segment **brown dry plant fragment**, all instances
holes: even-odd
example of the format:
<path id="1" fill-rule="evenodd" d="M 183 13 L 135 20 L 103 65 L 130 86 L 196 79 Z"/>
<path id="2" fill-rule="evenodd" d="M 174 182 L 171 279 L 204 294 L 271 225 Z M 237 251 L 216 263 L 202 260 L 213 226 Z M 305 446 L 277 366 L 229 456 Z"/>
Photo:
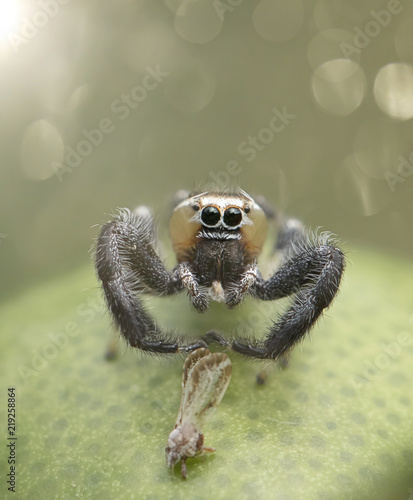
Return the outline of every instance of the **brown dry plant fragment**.
<path id="1" fill-rule="evenodd" d="M 204 424 L 210 417 L 223 398 L 231 377 L 232 371 L 231 361 L 225 353 L 211 353 L 207 348 L 200 348 L 189 354 L 184 364 L 183 371 L 181 402 L 174 430 L 169 435 L 167 448 L 165 448 L 168 468 L 173 468 L 180 460 L 182 477 L 186 480 L 187 474 L 186 459 L 202 455 L 209 452 L 215 452 L 214 448 L 204 447 L 204 437 L 201 430 Z"/>

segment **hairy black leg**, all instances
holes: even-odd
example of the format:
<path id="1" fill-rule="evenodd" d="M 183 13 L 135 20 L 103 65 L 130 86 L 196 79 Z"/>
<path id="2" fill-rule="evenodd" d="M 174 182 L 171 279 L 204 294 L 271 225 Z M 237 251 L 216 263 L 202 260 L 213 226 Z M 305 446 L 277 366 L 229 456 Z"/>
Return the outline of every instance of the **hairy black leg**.
<path id="1" fill-rule="evenodd" d="M 271 327 L 264 341 L 249 342 L 248 340 L 234 340 L 230 346 L 233 350 L 245 355 L 263 359 L 276 359 L 290 350 L 311 328 L 336 295 L 344 268 L 344 256 L 340 249 L 329 243 L 328 236 L 323 235 L 296 246 L 295 251 L 272 277 L 267 280 L 258 280 L 253 288 L 256 296 L 262 300 L 273 300 L 296 294 L 291 306 Z"/>
<path id="2" fill-rule="evenodd" d="M 187 291 L 188 296 L 192 304 L 199 312 L 203 312 L 207 309 L 209 304 L 207 291 L 199 286 L 197 279 L 188 265 L 184 263 L 179 264 L 175 270 L 174 275 L 177 280 L 181 282 Z"/>
<path id="3" fill-rule="evenodd" d="M 233 308 L 239 304 L 245 297 L 260 276 L 257 265 L 255 263 L 248 266 L 241 276 L 241 278 L 239 282 L 230 285 L 226 294 L 226 303 L 229 308 Z"/>
<path id="4" fill-rule="evenodd" d="M 129 345 L 153 353 L 174 353 L 182 351 L 190 351 L 206 345 L 201 341 L 186 344 L 180 339 L 162 332 L 151 317 L 145 310 L 137 294 L 141 292 L 147 292 L 162 296 L 174 294 L 183 289 L 182 282 L 166 270 L 160 259 L 156 253 L 153 245 L 152 220 L 148 214 L 131 213 L 127 210 L 121 210 L 116 218 L 102 227 L 97 243 L 96 260 L 96 268 L 98 276 L 101 282 L 107 304 L 115 322 Z"/>

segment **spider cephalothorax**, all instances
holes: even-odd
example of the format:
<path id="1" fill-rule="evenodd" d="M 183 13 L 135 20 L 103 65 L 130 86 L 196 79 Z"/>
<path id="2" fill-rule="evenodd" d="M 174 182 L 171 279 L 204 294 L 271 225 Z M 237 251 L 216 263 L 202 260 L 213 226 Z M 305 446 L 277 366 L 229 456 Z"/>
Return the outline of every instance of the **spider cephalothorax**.
<path id="1" fill-rule="evenodd" d="M 240 196 L 204 193 L 190 197 L 183 201 L 173 210 L 170 222 L 170 230 L 172 242 L 179 262 L 185 260 L 188 250 L 191 251 L 202 239 L 222 241 L 235 240 L 242 241 L 247 248 L 250 260 L 255 259 L 261 251 L 267 233 L 267 221 L 264 213 L 260 206 L 244 193 Z"/>
<path id="2" fill-rule="evenodd" d="M 255 262 L 262 249 L 267 233 L 267 219 L 261 207 L 243 191 L 239 196 L 213 193 L 204 193 L 190 197 L 178 204 L 172 213 L 170 224 L 170 232 L 173 246 L 179 263 L 191 266 L 199 286 L 209 288 L 208 296 L 214 300 L 225 302 L 232 307 L 238 304 L 242 298 L 239 292 L 248 287 L 256 270 Z"/>
<path id="3" fill-rule="evenodd" d="M 124 337 L 131 346 L 154 353 L 172 353 L 190 351 L 206 345 L 203 339 L 187 343 L 162 332 L 143 307 L 139 295 L 145 293 L 166 296 L 186 290 L 191 303 L 200 312 L 207 310 L 210 300 L 223 302 L 230 308 L 237 306 L 247 294 L 264 301 L 295 295 L 291 306 L 272 326 L 263 340 L 248 341 L 240 339 L 230 341 L 217 333 L 210 333 L 204 339 L 216 341 L 247 356 L 276 359 L 283 355 L 307 333 L 326 307 L 330 304 L 338 289 L 344 267 L 344 254 L 324 235 L 309 239 L 301 223 L 295 220 L 274 217 L 274 212 L 262 198 L 255 200 L 241 190 L 234 194 L 205 192 L 198 194 L 178 193 L 170 221 L 170 235 L 178 263 L 172 271 L 167 270 L 155 251 L 153 220 L 149 209 L 140 206 L 133 212 L 124 209 L 111 221 L 103 226 L 98 239 L 96 258 L 96 268 L 110 312 Z M 280 268 L 266 281 L 257 267 L 257 260 L 266 239 L 268 220 L 277 220 L 280 229 L 274 250 L 287 256 Z"/>

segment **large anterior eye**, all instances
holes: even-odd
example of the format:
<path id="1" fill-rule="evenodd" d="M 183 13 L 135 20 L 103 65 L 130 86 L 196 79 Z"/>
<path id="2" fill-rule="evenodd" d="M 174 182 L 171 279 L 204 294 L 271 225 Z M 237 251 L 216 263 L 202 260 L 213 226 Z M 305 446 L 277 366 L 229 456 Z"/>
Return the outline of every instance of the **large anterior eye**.
<path id="1" fill-rule="evenodd" d="M 203 208 L 201 216 L 201 219 L 204 224 L 208 226 L 214 226 L 219 222 L 221 218 L 221 214 L 219 210 L 215 207 L 213 206 L 208 206 Z"/>
<path id="2" fill-rule="evenodd" d="M 225 210 L 225 211 L 223 220 L 225 224 L 226 225 L 230 227 L 235 227 L 239 225 L 242 221 L 242 213 L 240 209 L 233 207 L 231 207 Z"/>

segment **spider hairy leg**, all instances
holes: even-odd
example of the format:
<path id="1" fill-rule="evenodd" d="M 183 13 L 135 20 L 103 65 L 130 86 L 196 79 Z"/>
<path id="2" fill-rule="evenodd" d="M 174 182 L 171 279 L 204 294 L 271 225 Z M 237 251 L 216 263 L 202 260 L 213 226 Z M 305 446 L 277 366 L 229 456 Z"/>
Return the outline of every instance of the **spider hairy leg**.
<path id="1" fill-rule="evenodd" d="M 177 266 L 174 274 L 175 278 L 179 280 L 183 285 L 187 291 L 187 293 L 192 305 L 200 312 L 203 312 L 208 309 L 209 304 L 207 292 L 199 286 L 198 282 L 195 275 L 187 264 L 182 263 Z"/>
<path id="2" fill-rule="evenodd" d="M 255 295 L 262 300 L 274 300 L 295 294 L 292 304 L 289 308 L 269 330 L 264 341 L 247 342 L 240 340 L 233 341 L 231 345 L 232 349 L 242 354 L 263 359 L 277 359 L 288 352 L 312 327 L 325 309 L 330 305 L 338 290 L 344 268 L 344 256 L 341 250 L 329 242 L 328 238 L 322 235 L 314 241 L 309 240 L 296 246 L 293 253 L 273 276 L 268 279 L 257 282 L 254 288 Z"/>
<path id="3" fill-rule="evenodd" d="M 183 288 L 183 284 L 167 271 L 155 250 L 153 242 L 153 222 L 147 210 L 144 214 L 141 209 L 140 213 L 121 210 L 115 218 L 103 226 L 98 238 L 96 254 L 96 268 L 98 277 L 101 282 L 106 302 L 113 318 L 121 333 L 129 345 L 151 353 L 166 354 L 193 350 L 206 345 L 201 341 L 185 343 L 182 339 L 162 331 L 145 309 L 139 296 L 143 293 L 150 293 L 160 296 L 165 296 L 179 293 Z"/>
<path id="4" fill-rule="evenodd" d="M 255 263 L 247 267 L 247 268 L 242 275 L 239 283 L 232 285 L 227 294 L 226 304 L 231 309 L 237 306 L 245 297 L 250 290 L 256 283 L 260 276 L 260 274 L 257 266 Z"/>

